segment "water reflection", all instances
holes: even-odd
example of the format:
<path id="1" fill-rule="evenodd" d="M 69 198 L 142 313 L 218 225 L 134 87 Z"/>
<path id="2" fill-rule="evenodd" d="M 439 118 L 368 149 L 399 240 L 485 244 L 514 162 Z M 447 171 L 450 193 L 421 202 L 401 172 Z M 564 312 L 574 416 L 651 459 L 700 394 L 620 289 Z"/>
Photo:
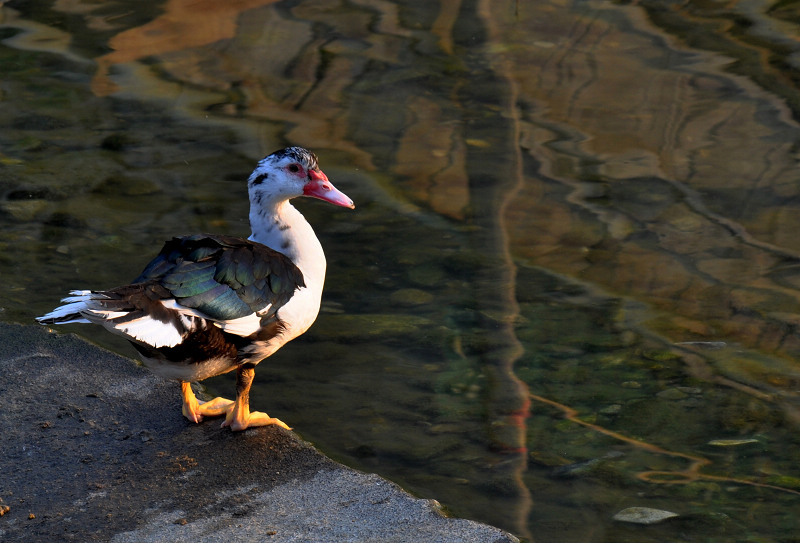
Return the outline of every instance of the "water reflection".
<path id="1" fill-rule="evenodd" d="M 256 158 L 289 142 L 318 151 L 325 170 L 359 205 L 357 214 L 302 205 L 323 242 L 331 265 L 322 316 L 309 333 L 260 367 L 253 399 L 335 457 L 391 477 L 422 495 L 435 497 L 455 511 L 540 541 L 649 540 L 720 535 L 784 538 L 796 532 L 798 424 L 798 243 L 796 235 L 797 94 L 781 65 L 796 50 L 789 4 L 758 10 L 759 1 L 728 6 L 753 27 L 726 29 L 727 14 L 692 1 L 665 11 L 647 0 L 633 6 L 603 2 L 313 2 L 120 2 L 9 2 L 2 7 L 0 62 L 4 73 L 1 148 L 3 318 L 29 322 L 69 288 L 114 286 L 132 278 L 165 238 L 198 230 L 240 234 L 247 232 L 244 181 Z M 675 511 L 682 516 L 644 532 L 609 520 L 617 510 L 637 504 Z M 209 383 L 227 394 L 232 384 L 223 377 Z"/>

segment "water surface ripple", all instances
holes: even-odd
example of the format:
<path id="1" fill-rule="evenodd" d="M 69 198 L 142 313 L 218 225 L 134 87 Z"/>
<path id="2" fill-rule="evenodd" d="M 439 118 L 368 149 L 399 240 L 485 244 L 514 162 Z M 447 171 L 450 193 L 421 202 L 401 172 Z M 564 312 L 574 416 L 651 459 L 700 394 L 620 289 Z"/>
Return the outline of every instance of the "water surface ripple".
<path id="1" fill-rule="evenodd" d="M 800 237 L 798 22 L 797 2 L 521 1 L 457 0 L 453 2 L 273 0 L 64 1 L 31 0 L 0 3 L 0 222 L 4 234 L 0 244 L 0 319 L 29 323 L 72 288 L 106 288 L 125 283 L 174 235 L 198 232 L 248 234 L 245 179 L 258 157 L 291 143 L 315 150 L 327 175 L 358 204 L 355 212 L 300 201 L 326 249 L 330 270 L 321 315 L 312 329 L 259 367 L 251 403 L 286 421 L 330 456 L 364 470 L 377 472 L 461 515 L 492 523 L 531 541 L 788 541 L 800 531 L 800 364 Z M 652 507 L 679 515 L 648 528 L 613 520 L 626 507 Z M 131 348 L 100 331 L 75 326 L 69 330 L 133 357 Z M 232 394 L 230 375 L 207 381 L 213 391 Z"/>

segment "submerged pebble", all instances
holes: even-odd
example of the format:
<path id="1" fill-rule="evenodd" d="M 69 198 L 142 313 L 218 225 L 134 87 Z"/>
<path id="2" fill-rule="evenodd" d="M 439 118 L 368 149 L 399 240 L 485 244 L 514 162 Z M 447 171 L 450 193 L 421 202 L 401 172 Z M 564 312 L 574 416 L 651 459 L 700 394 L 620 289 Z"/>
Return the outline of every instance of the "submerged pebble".
<path id="1" fill-rule="evenodd" d="M 612 517 L 615 521 L 647 525 L 654 524 L 670 518 L 680 516 L 676 513 L 668 511 L 644 507 L 631 507 L 620 511 Z"/>
<path id="2" fill-rule="evenodd" d="M 721 447 L 730 447 L 742 445 L 756 443 L 760 442 L 756 439 L 750 438 L 744 438 L 740 439 L 717 439 L 709 441 L 708 444 L 709 445 Z"/>
<path id="3" fill-rule="evenodd" d="M 622 405 L 618 404 L 612 404 L 600 410 L 599 413 L 606 415 L 615 415 L 620 413 L 622 409 Z"/>
<path id="4" fill-rule="evenodd" d="M 682 391 L 677 388 L 671 388 L 658 392 L 656 395 L 659 399 L 672 401 L 676 400 L 680 400 L 684 399 L 688 397 L 687 393 Z"/>
<path id="5" fill-rule="evenodd" d="M 47 209 L 48 204 L 45 200 L 29 200 L 25 201 L 21 200 L 4 202 L 0 205 L 0 210 L 11 216 L 16 220 L 25 222 L 33 220 L 42 212 Z"/>
<path id="6" fill-rule="evenodd" d="M 702 389 L 697 387 L 681 386 L 677 386 L 679 387 L 674 387 L 678 390 L 687 394 L 694 395 L 699 395 L 703 393 Z"/>

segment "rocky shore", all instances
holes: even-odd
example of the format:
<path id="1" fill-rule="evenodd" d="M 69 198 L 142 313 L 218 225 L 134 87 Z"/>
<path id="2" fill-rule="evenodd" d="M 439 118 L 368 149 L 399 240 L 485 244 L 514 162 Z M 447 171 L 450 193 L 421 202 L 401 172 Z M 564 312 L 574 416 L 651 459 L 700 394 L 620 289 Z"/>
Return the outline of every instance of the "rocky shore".
<path id="1" fill-rule="evenodd" d="M 129 359 L 101 349 L 71 335 L 57 335 L 43 327 L 0 324 L 0 452 L 0 541 L 21 541 L 204 542 L 229 541 L 310 542 L 469 542 L 512 543 L 516 538 L 496 528 L 470 521 L 445 517 L 436 502 L 412 497 L 394 484 L 375 475 L 358 472 L 334 462 L 290 432 L 272 426 L 234 433 L 212 420 L 194 426 L 180 416 L 178 386 L 155 377 Z"/>

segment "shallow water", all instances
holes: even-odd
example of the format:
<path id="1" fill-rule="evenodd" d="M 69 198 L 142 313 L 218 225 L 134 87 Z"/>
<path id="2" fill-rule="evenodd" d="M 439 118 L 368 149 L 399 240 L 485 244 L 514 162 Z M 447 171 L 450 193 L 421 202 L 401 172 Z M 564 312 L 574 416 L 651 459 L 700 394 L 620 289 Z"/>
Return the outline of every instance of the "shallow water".
<path id="1" fill-rule="evenodd" d="M 258 157 L 289 143 L 313 148 L 330 178 L 358 204 L 355 211 L 300 201 L 327 250 L 329 273 L 322 314 L 312 329 L 259 367 L 251 403 L 288 423 L 328 454 L 351 465 L 392 478 L 422 496 L 436 498 L 455 514 L 486 521 L 533 541 L 788 541 L 798 533 L 800 494 L 798 319 L 800 187 L 798 169 L 797 12 L 792 3 L 741 2 L 724 6 L 702 3 L 510 2 L 227 2 L 164 2 L 9 2 L 0 7 L 0 220 L 1 318 L 25 323 L 50 308 L 69 288 L 108 288 L 132 279 L 169 236 L 197 231 L 247 234 L 245 179 Z M 614 521 L 612 515 L 631 505 L 670 510 L 681 516 L 648 528 Z M 126 346 L 86 327 L 69 329 L 132 356 Z M 213 392 L 232 394 L 233 379 L 227 375 L 206 382 Z"/>

